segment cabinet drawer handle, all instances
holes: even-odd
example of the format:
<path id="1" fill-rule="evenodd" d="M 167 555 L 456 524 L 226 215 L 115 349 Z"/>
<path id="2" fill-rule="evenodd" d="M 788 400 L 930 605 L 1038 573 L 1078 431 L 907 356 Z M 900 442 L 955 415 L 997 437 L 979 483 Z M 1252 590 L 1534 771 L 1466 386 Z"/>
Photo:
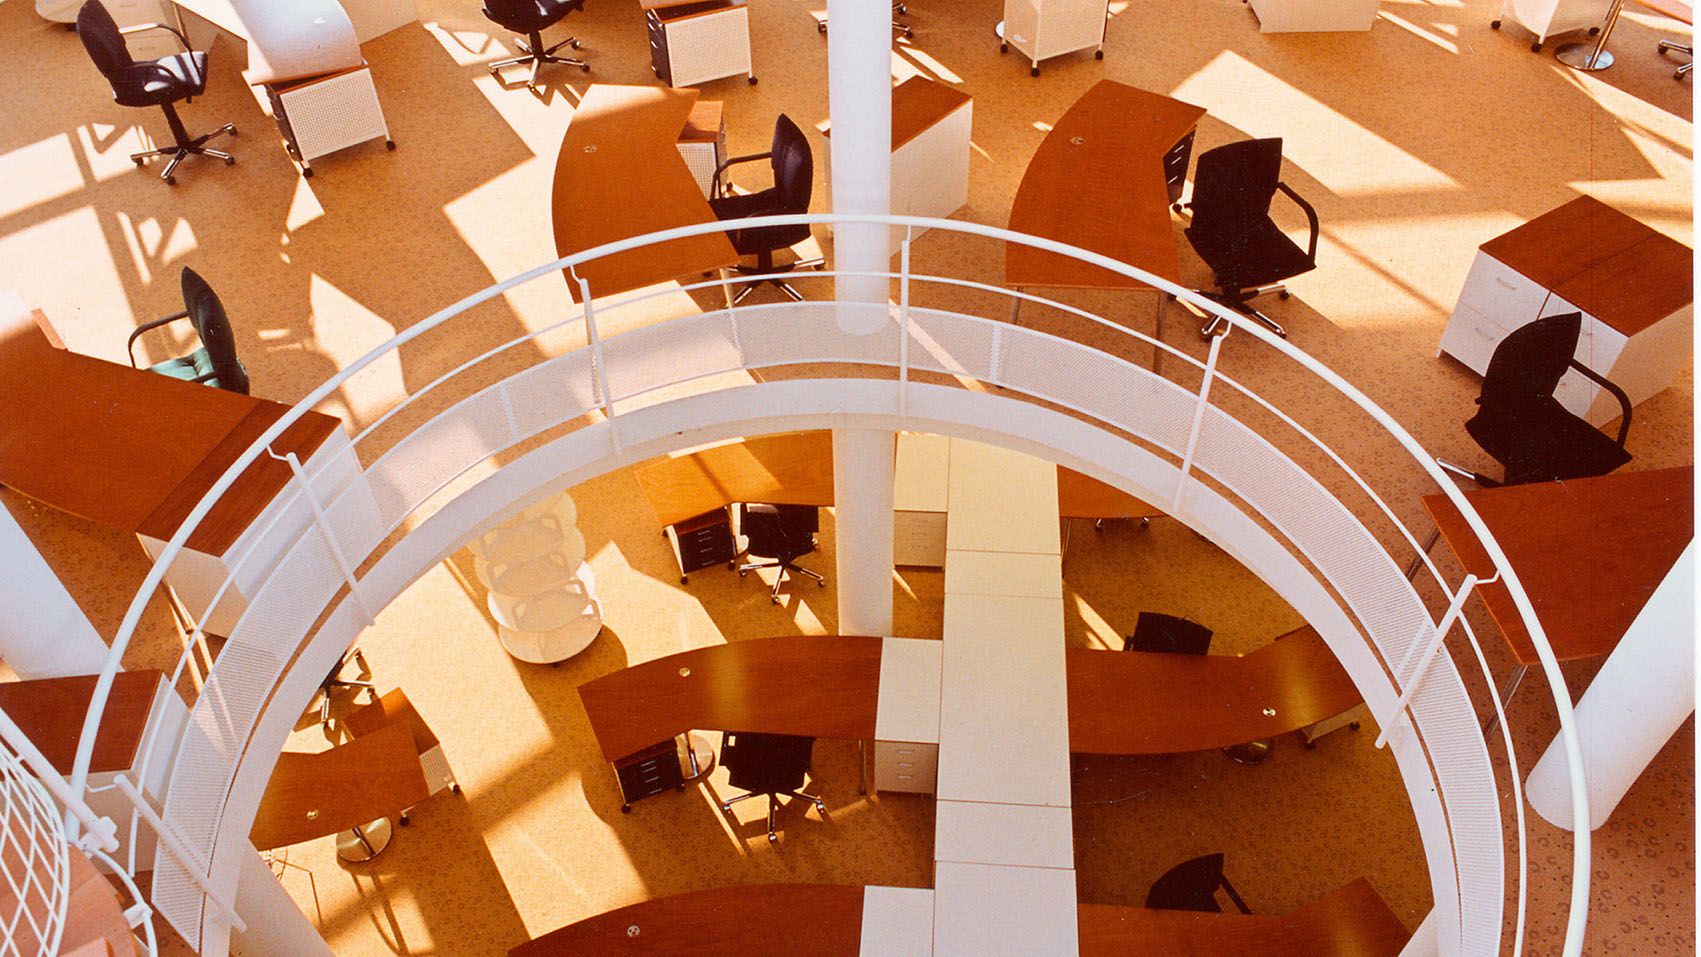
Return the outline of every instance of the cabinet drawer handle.
<path id="1" fill-rule="evenodd" d="M 1516 291 L 1518 287 L 1517 285 L 1500 276 L 1495 276 L 1493 281 L 1497 284 L 1510 291 Z"/>
<path id="2" fill-rule="evenodd" d="M 1500 337 L 1498 329 L 1494 329 L 1480 324 L 1474 324 L 1470 326 L 1471 330 L 1481 337 L 1491 341 L 1497 341 Z"/>

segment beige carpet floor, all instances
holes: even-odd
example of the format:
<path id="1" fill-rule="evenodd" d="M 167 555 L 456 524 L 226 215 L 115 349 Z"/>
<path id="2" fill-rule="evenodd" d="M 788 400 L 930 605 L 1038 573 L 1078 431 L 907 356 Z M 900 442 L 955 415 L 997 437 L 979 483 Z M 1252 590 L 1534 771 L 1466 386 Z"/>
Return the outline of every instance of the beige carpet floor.
<path id="1" fill-rule="evenodd" d="M 910 6 L 915 39 L 894 49 L 893 70 L 959 85 L 976 98 L 970 198 L 958 218 L 1004 226 L 1017 182 L 1049 125 L 1097 79 L 1110 77 L 1207 106 L 1195 152 L 1250 135 L 1285 137 L 1284 178 L 1317 206 L 1323 225 L 1318 270 L 1292 282 L 1293 300 L 1268 306 L 1302 346 L 1363 388 L 1441 456 L 1489 466 L 1462 429 L 1478 380 L 1434 349 L 1478 243 L 1585 192 L 1687 243 L 1693 240 L 1691 93 L 1653 46 L 1683 28 L 1630 8 L 1613 40 L 1619 64 L 1593 76 L 1567 70 L 1513 29 L 1490 32 L 1494 2 L 1385 2 L 1374 30 L 1363 34 L 1265 35 L 1237 0 L 1112 2 L 1105 61 L 1066 56 L 1035 80 L 991 39 L 997 0 L 918 0 Z M 571 21 L 594 71 L 552 71 L 540 96 L 497 86 L 482 65 L 511 51 L 471 1 L 421 0 L 421 21 L 365 47 L 399 151 L 370 144 L 319 161 L 312 181 L 296 177 L 226 43 L 215 48 L 209 93 L 183 110 L 192 131 L 235 121 L 237 167 L 190 162 L 170 189 L 126 159 L 164 125 L 157 113 L 117 108 L 73 35 L 37 19 L 23 0 L 0 4 L 0 285 L 46 311 L 72 349 L 123 362 L 125 336 L 139 322 L 177 310 L 177 267 L 197 268 L 226 299 L 257 394 L 294 402 L 335 370 L 459 297 L 553 257 L 547 192 L 561 135 L 587 82 L 653 83 L 637 4 L 599 0 Z M 926 886 L 933 812 L 925 798 L 858 796 L 853 747 L 822 743 L 813 782 L 830 814 L 788 810 L 781 845 L 768 847 L 753 808 L 728 823 L 712 804 L 724 780 L 620 814 L 613 775 L 597 753 L 574 688 L 594 675 L 685 648 L 781 633 L 835 631 L 835 589 L 796 588 L 775 608 L 758 582 L 705 572 L 683 590 L 629 472 L 574 488 L 609 627 L 588 652 L 557 668 L 522 665 L 501 652 L 465 552 L 427 574 L 361 640 L 382 685 L 404 687 L 440 735 L 466 793 L 424 803 L 390 850 L 370 865 L 337 864 L 328 841 L 295 847 L 282 879 L 341 954 L 493 954 L 563 923 L 649 897 L 731 882 L 812 881 Z M 1226 850 L 1231 879 L 1256 911 L 1282 913 L 1363 874 L 1412 927 L 1431 905 L 1415 826 L 1391 761 L 1366 729 L 1327 737 L 1311 752 L 1284 738 L 1264 766 L 1244 768 L 1215 753 L 1133 761 L 1079 761 L 1075 770 L 1077 863 L 1083 900 L 1139 904 L 1151 879 L 1179 859 Z M 1113 644 L 1141 609 L 1186 614 L 1217 629 L 1219 653 L 1245 652 L 1298 624 L 1296 614 L 1220 551 L 1174 522 L 1075 529 L 1065 570 L 1071 643 Z M 1694 952 L 1693 727 L 1686 724 L 1596 837 L 1589 953 L 1673 954 Z M 809 14 L 825 0 L 750 0 L 757 87 L 736 78 L 703 86 L 704 97 L 725 100 L 732 153 L 763 150 L 777 111 L 810 128 L 826 120 L 825 46 Z M 452 329 L 423 338 L 350 383 L 323 406 L 359 428 L 470 353 L 569 316 L 565 290 L 553 278 L 518 289 Z M 0 492 L 100 629 L 110 635 L 146 568 L 126 538 Z M 1693 377 L 1636 408 L 1633 469 L 1693 462 Z M 1556 949 L 1570 837 L 1532 820 L 1529 954 Z M 1308 401 L 1304 378 L 1242 337 L 1228 341 L 1224 359 L 1248 382 L 1292 398 L 1309 426 L 1347 441 L 1357 424 L 1327 400 Z M 999 282 L 1000 247 L 936 234 L 916 242 L 917 268 Z M 939 634 L 941 576 L 903 569 L 895 582 L 899 633 Z M 1521 761 L 1533 762 L 1555 726 L 1542 682 L 1531 681 L 1513 705 Z M 1149 330 L 1151 298 L 1071 294 L 1067 300 Z M 156 613 L 127 663 L 167 664 L 176 637 Z M 1367 474 L 1399 484 L 1399 468 L 1365 451 Z M 1171 345 L 1203 351 L 1172 309 Z M 1421 527 L 1415 491 L 1391 502 L 1401 517 Z M 831 515 L 814 566 L 831 572 Z M 149 356 L 176 355 L 184 341 L 149 339 Z M 1479 620 L 1498 677 L 1510 664 Z M 1577 694 L 1594 668 L 1566 669 Z M 1206 273 L 1180 240 L 1190 280 Z M 1023 321 L 1070 331 L 1055 313 Z"/>

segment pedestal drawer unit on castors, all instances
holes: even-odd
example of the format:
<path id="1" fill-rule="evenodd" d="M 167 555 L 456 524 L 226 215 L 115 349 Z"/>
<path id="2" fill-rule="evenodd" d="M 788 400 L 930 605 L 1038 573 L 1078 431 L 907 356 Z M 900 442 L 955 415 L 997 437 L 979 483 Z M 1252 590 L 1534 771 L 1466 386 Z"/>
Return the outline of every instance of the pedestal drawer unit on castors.
<path id="1" fill-rule="evenodd" d="M 1693 313 L 1693 252 L 1688 247 L 1585 195 L 1481 245 L 1440 343 L 1440 352 L 1454 357 L 1480 375 L 1485 373 L 1495 348 L 1511 331 L 1545 316 L 1574 312 L 1584 314 L 1575 359 L 1623 388 L 1634 405 L 1670 385 L 1690 360 Z M 1599 426 L 1620 414 L 1616 400 L 1573 369 L 1562 378 L 1554 396 L 1571 412 Z"/>
<path id="2" fill-rule="evenodd" d="M 684 777 L 678 755 L 676 740 L 670 738 L 615 763 L 622 799 L 621 811 L 625 814 L 636 801 L 662 793 L 668 790 L 683 790 Z"/>
<path id="3" fill-rule="evenodd" d="M 930 794 L 935 791 L 938 771 L 939 709 L 942 643 L 934 640 L 885 637 L 882 641 L 879 692 L 876 715 L 875 782 L 876 791 L 897 791 Z"/>
<path id="4" fill-rule="evenodd" d="M 740 73 L 747 74 L 750 83 L 757 82 L 751 64 L 747 6 L 739 0 L 641 0 L 645 11 L 654 72 L 667 86 L 686 87 Z"/>

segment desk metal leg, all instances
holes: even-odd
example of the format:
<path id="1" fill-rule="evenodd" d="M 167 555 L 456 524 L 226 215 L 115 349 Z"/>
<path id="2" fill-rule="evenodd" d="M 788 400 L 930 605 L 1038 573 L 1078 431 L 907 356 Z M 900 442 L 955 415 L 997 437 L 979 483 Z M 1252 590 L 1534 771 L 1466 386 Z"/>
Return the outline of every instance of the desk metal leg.
<path id="1" fill-rule="evenodd" d="M 1529 665 L 1519 664 L 1512 673 L 1506 689 L 1504 693 L 1496 692 L 1500 701 L 1500 710 L 1503 711 L 1510 706 L 1511 702 L 1529 669 Z M 1499 711 L 1491 714 L 1483 729 L 1485 737 L 1491 735 L 1498 726 L 1499 718 Z"/>
<path id="2" fill-rule="evenodd" d="M 1623 0 L 1614 0 L 1601 27 L 1596 41 L 1592 44 L 1585 42 L 1566 44 L 1556 51 L 1556 59 L 1570 67 L 1585 72 L 1595 72 L 1607 69 L 1614 63 L 1613 53 L 1604 49 L 1620 15 Z"/>
<path id="3" fill-rule="evenodd" d="M 1405 571 L 1405 579 L 1411 582 L 1422 564 L 1422 560 L 1430 551 L 1438 539 L 1440 534 L 1439 528 L 1434 528 L 1422 546 L 1422 553 L 1413 559 Z"/>

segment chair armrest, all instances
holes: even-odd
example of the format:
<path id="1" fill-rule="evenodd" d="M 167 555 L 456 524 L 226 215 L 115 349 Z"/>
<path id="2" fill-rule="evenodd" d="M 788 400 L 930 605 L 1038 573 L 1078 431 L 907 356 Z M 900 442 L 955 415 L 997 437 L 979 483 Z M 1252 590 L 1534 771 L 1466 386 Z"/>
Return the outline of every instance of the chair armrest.
<path id="1" fill-rule="evenodd" d="M 1622 412 L 1621 423 L 1616 441 L 1621 448 L 1625 445 L 1632 417 L 1632 406 L 1625 391 L 1619 386 L 1593 370 L 1588 368 L 1574 358 L 1570 362 L 1570 367 L 1574 369 L 1609 392 L 1618 402 Z"/>
<path id="2" fill-rule="evenodd" d="M 191 52 L 192 48 L 184 33 L 176 28 L 164 23 L 157 22 L 153 23 L 141 24 L 123 28 L 119 31 L 121 35 L 130 35 L 154 29 L 165 29 L 177 37 L 184 52 Z"/>
<path id="3" fill-rule="evenodd" d="M 719 164 L 714 171 L 712 185 L 711 196 L 723 196 L 723 173 L 734 165 L 771 158 L 772 152 L 765 152 L 731 158 Z M 724 184 L 730 186 L 730 182 Z"/>
<path id="4" fill-rule="evenodd" d="M 1320 225 L 1315 209 L 1284 182 L 1277 182 L 1277 188 L 1301 208 L 1307 217 L 1310 233 L 1308 248 L 1308 258 L 1314 262 L 1316 254 Z"/>
<path id="5" fill-rule="evenodd" d="M 139 368 L 134 355 L 133 344 L 142 334 L 150 330 L 187 317 L 189 313 L 187 309 L 168 316 L 145 323 L 133 330 L 127 340 L 127 349 L 132 367 Z"/>

